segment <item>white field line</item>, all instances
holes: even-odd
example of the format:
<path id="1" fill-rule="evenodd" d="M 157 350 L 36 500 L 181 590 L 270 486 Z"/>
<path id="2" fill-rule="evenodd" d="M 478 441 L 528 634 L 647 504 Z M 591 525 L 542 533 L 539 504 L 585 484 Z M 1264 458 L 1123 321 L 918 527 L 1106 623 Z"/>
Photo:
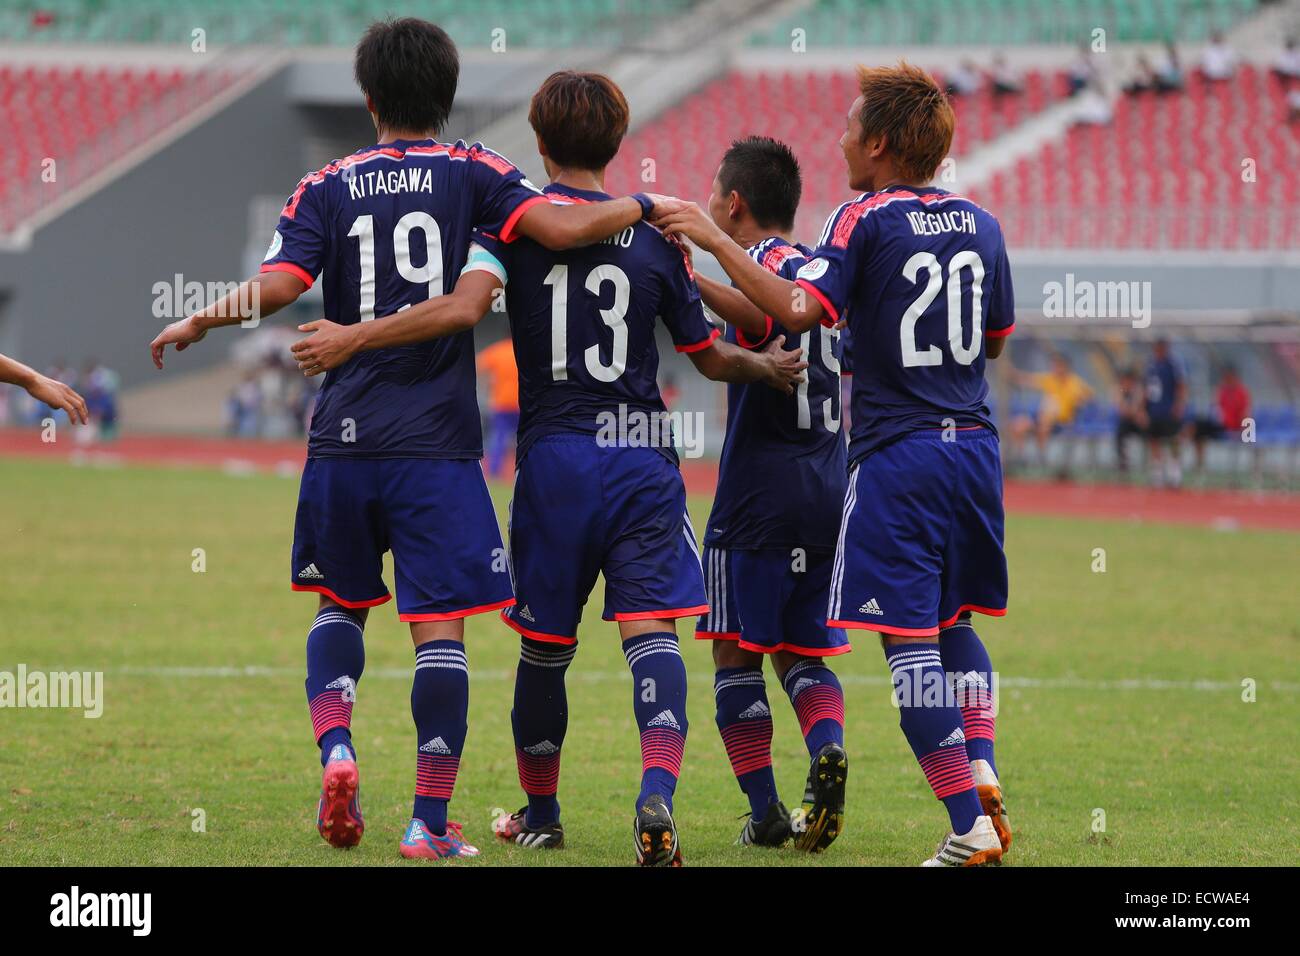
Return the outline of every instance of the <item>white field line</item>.
<path id="1" fill-rule="evenodd" d="M 1144 678 L 1091 679 L 1071 677 L 1040 678 L 999 676 L 1001 689 L 1051 689 L 1105 691 L 1167 691 L 1236 692 L 1242 689 L 1240 681 L 1200 679 L 1188 680 Z M 171 678 L 291 678 L 300 680 L 305 672 L 298 668 L 253 666 L 238 667 L 166 666 L 124 666 L 103 671 L 107 675 Z M 567 674 L 570 681 L 582 683 L 624 682 L 631 679 L 628 671 L 584 671 L 576 667 Z M 892 681 L 885 675 L 840 674 L 839 679 L 845 686 L 889 687 Z M 514 680 L 514 670 L 474 668 L 471 661 L 470 676 L 472 681 L 499 682 Z M 413 668 L 369 668 L 363 678 L 407 681 L 412 680 Z M 1257 682 L 1260 687 L 1283 693 L 1300 693 L 1300 683 L 1262 680 Z M 695 674 L 692 679 L 693 683 L 712 686 L 713 674 Z M 28 672 L 50 668 L 36 668 L 29 664 Z"/>

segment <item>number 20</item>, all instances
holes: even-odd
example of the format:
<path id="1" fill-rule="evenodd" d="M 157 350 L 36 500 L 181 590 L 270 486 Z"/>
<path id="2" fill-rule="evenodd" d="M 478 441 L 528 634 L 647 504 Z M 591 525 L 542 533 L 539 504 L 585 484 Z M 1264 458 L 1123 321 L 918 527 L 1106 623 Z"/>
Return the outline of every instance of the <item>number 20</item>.
<path id="1" fill-rule="evenodd" d="M 984 266 L 977 252 L 964 250 L 954 255 L 949 263 L 947 289 L 949 347 L 955 360 L 962 365 L 971 365 L 979 355 L 982 343 L 981 297 Z M 903 276 L 914 283 L 918 282 L 920 270 L 928 270 L 927 287 L 904 313 L 900 328 L 900 341 L 903 367 L 934 366 L 942 364 L 943 352 L 937 345 L 931 345 L 919 350 L 916 340 L 916 323 L 938 295 L 942 284 L 942 268 L 937 258 L 929 252 L 918 252 L 908 259 L 903 268 Z M 962 303 L 961 270 L 968 267 L 971 272 L 972 335 L 969 349 L 964 344 L 961 310 Z"/>

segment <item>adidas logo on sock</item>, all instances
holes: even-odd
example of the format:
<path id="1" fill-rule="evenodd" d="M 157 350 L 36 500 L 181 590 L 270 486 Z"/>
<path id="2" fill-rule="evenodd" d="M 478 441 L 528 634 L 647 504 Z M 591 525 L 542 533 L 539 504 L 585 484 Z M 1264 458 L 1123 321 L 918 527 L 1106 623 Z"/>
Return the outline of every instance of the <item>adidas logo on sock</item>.
<path id="1" fill-rule="evenodd" d="M 958 727 L 943 741 L 939 745 L 940 748 L 958 745 L 964 745 L 966 741 L 962 727 Z"/>
<path id="2" fill-rule="evenodd" d="M 763 717 L 770 717 L 771 713 L 769 707 L 762 701 L 757 701 L 737 715 L 741 719 L 747 719 Z"/>
<path id="3" fill-rule="evenodd" d="M 529 607 L 526 603 L 517 613 L 519 617 L 531 623 L 536 623 L 535 619 Z"/>
<path id="4" fill-rule="evenodd" d="M 327 684 L 325 689 L 342 689 L 344 694 L 342 696 L 344 701 L 355 702 L 356 696 L 356 683 L 351 677 L 344 675 Z"/>
<path id="5" fill-rule="evenodd" d="M 873 598 L 868 601 L 859 607 L 858 611 L 860 614 L 883 615 L 884 613 L 876 599 Z"/>
<path id="6" fill-rule="evenodd" d="M 442 737 L 440 736 L 427 742 L 420 746 L 420 752 L 449 755 L 451 751 Z"/>
<path id="7" fill-rule="evenodd" d="M 968 688 L 981 688 L 988 689 L 989 685 L 982 675 L 978 672 L 973 670 L 963 674 L 959 674 L 954 681 L 954 685 L 957 690 Z"/>
<path id="8" fill-rule="evenodd" d="M 809 678 L 801 678 L 795 685 L 791 693 L 792 697 L 797 696 L 803 691 L 809 687 L 817 685 L 820 681 Z"/>
<path id="9" fill-rule="evenodd" d="M 533 755 L 551 755 L 559 752 L 560 748 L 552 742 L 548 740 L 544 740 L 537 744 L 529 746 L 523 748 L 524 752 Z"/>
<path id="10" fill-rule="evenodd" d="M 298 572 L 297 577 L 316 580 L 324 579 L 324 575 L 320 572 L 313 562 L 305 568 Z"/>
<path id="11" fill-rule="evenodd" d="M 664 710 L 647 722 L 647 727 L 662 726 L 670 727 L 675 730 L 681 731 L 680 725 L 670 710 Z"/>

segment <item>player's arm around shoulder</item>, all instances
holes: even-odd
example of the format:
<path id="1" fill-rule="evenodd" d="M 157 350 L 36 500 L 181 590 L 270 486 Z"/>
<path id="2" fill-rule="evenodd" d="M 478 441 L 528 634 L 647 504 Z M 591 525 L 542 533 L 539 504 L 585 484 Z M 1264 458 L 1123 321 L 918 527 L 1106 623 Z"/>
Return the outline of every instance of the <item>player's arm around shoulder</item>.
<path id="1" fill-rule="evenodd" d="M 616 234 L 640 221 L 654 202 L 643 193 L 599 202 L 583 203 L 565 203 L 541 202 L 529 206 L 519 218 L 514 230 L 554 252 L 592 244 Z"/>
<path id="2" fill-rule="evenodd" d="M 462 273 L 451 294 L 428 299 L 400 312 L 374 321 L 344 325 L 321 319 L 299 326 L 299 331 L 310 333 L 290 347 L 302 373 L 309 377 L 340 367 L 359 352 L 403 346 L 454 335 L 473 328 L 491 308 L 494 298 L 503 287 L 504 275 L 490 270 L 474 268 L 472 262 Z"/>
<path id="3" fill-rule="evenodd" d="M 706 347 L 687 353 L 699 372 L 711 380 L 736 384 L 762 383 L 790 395 L 795 386 L 804 380 L 808 363 L 802 359 L 802 348 L 784 349 L 785 336 L 776 336 L 761 350 L 746 349 L 720 339 L 714 339 Z"/>

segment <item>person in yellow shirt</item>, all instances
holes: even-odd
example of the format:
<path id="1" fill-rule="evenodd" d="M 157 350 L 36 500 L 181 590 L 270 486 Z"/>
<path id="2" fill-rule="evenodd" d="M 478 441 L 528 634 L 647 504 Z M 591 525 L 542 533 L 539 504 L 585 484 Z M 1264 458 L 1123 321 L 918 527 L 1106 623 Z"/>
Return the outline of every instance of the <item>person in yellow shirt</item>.
<path id="1" fill-rule="evenodd" d="M 479 374 L 487 377 L 489 401 L 489 433 L 486 451 L 487 469 L 491 477 L 499 477 L 505 463 L 506 454 L 516 435 L 519 421 L 519 394 L 518 373 L 512 341 L 508 336 L 479 351 L 475 365 Z"/>
<path id="2" fill-rule="evenodd" d="M 1030 432 L 1034 433 L 1040 461 L 1046 462 L 1046 446 L 1051 435 L 1072 424 L 1078 412 L 1093 396 L 1093 390 L 1084 379 L 1072 370 L 1067 359 L 1063 355 L 1057 354 L 1052 358 L 1050 371 L 1040 373 L 1030 373 L 1012 370 L 1017 384 L 1037 389 L 1043 394 L 1036 413 L 1033 417 L 1024 415 L 1016 417 L 1011 424 L 1012 449 L 1017 459 L 1021 458 L 1025 441 Z"/>

